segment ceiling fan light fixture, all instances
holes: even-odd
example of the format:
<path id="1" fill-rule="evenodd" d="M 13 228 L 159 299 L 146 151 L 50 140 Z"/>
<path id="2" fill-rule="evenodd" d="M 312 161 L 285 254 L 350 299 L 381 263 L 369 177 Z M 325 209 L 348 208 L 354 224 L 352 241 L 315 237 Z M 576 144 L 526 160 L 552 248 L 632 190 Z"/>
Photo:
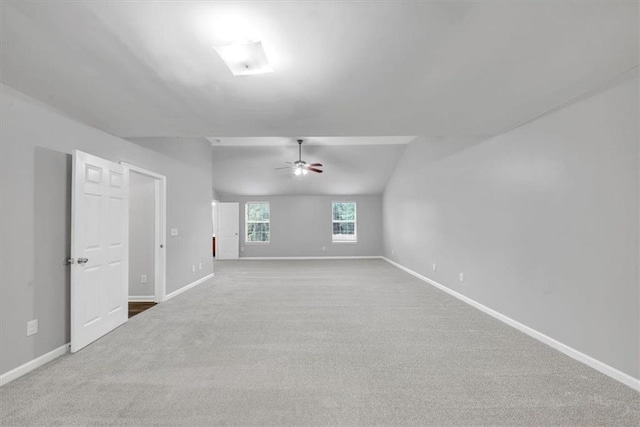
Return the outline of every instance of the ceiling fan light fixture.
<path id="1" fill-rule="evenodd" d="M 299 176 L 307 175 L 308 174 L 308 170 L 302 166 L 301 165 L 294 167 L 294 175 Z"/>
<path id="2" fill-rule="evenodd" d="M 300 179 L 305 175 L 309 174 L 310 171 L 317 173 L 322 173 L 323 171 L 319 168 L 323 166 L 321 163 L 308 163 L 302 160 L 302 146 L 303 140 L 298 138 L 298 160 L 294 162 L 285 162 L 291 165 L 274 169 L 276 170 L 289 169 L 294 173 L 292 174 Z"/>
<path id="3" fill-rule="evenodd" d="M 239 43 L 223 46 L 214 47 L 217 52 L 234 76 L 263 74 L 274 71 L 268 61 L 261 42 L 257 42 Z"/>

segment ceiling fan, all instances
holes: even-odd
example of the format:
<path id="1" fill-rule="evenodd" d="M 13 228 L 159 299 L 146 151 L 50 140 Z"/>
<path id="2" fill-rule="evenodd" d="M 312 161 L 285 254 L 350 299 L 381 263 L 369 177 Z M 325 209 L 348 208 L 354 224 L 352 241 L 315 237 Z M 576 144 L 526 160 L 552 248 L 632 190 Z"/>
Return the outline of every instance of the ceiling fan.
<path id="1" fill-rule="evenodd" d="M 301 138 L 297 140 L 299 147 L 299 159 L 294 162 L 285 162 L 291 166 L 276 168 L 274 170 L 292 169 L 294 174 L 295 175 L 300 177 L 307 174 L 310 171 L 318 173 L 324 172 L 319 168 L 323 166 L 321 163 L 312 163 L 310 164 L 302 160 L 301 155 L 301 149 L 303 141 Z"/>

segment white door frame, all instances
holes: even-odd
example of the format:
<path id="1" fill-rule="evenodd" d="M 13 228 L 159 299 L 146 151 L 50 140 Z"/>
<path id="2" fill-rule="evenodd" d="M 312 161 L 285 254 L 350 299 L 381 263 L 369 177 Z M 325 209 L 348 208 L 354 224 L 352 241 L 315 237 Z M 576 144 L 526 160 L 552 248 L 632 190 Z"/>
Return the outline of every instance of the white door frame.
<path id="1" fill-rule="evenodd" d="M 217 236 L 215 236 L 217 239 L 218 229 L 218 206 L 220 202 L 219 200 L 215 199 L 212 202 L 212 211 L 213 219 L 212 223 L 213 229 L 213 233 Z M 216 246 L 216 252 L 214 257 L 212 258 L 217 259 L 218 257 L 218 253 L 217 248 Z M 216 245 L 217 247 L 217 242 L 216 241 Z"/>
<path id="2" fill-rule="evenodd" d="M 154 300 L 157 304 L 166 301 L 166 176 L 157 173 L 125 162 L 121 162 L 128 177 L 131 171 L 153 178 L 155 183 L 154 187 L 155 191 L 155 208 L 154 245 L 155 249 L 154 256 L 154 271 L 155 277 Z"/>

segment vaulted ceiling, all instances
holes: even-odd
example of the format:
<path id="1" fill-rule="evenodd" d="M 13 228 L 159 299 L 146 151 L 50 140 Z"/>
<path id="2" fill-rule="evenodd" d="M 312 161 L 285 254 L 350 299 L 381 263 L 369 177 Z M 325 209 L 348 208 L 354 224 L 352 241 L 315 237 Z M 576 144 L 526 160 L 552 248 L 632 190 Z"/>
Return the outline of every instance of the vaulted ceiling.
<path id="1" fill-rule="evenodd" d="M 220 145 L 214 142 L 213 156 L 214 179 L 218 193 L 261 196 L 270 195 L 314 194 L 342 195 L 379 194 L 383 192 L 406 146 L 414 138 L 346 138 L 316 137 L 306 139 L 302 151 L 302 159 L 308 163 L 322 163 L 323 174 L 311 173 L 301 178 L 296 177 L 291 169 L 273 170 L 279 167 L 287 167 L 299 158 L 297 142 L 289 140 L 284 145 L 275 143 L 259 144 L 263 138 L 252 139 L 256 145 L 233 145 L 234 141 L 227 145 Z"/>
<path id="2" fill-rule="evenodd" d="M 324 137 L 497 135 L 601 84 L 638 64 L 638 2 L 610 1 L 525 2 L 339 2 L 317 1 L 273 2 L 198 2 L 182 1 L 2 2 L 1 57 L 2 82 L 49 104 L 83 122 L 124 138 L 149 137 Z M 263 75 L 234 77 L 212 47 L 232 42 L 239 38 L 261 39 L 275 72 Z M 245 155 L 236 155 L 226 147 L 215 148 L 227 167 L 220 179 L 233 179 L 232 157 L 250 166 L 269 155 L 275 164 L 292 158 L 290 154 L 244 149 Z M 336 158 L 358 158 L 360 162 L 377 165 L 376 156 L 384 155 L 392 162 L 401 148 L 390 144 L 387 148 L 350 145 L 346 141 L 343 154 L 336 151 Z M 340 181 L 375 179 L 345 162 Z M 291 188 L 264 184 L 264 191 L 288 192 Z"/>

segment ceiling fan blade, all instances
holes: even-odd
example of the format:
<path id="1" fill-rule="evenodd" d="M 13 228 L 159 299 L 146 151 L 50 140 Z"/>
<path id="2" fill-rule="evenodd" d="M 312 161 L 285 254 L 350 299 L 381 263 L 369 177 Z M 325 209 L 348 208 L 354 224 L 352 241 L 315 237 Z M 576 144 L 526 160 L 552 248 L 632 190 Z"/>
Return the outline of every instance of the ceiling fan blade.
<path id="1" fill-rule="evenodd" d="M 287 164 L 292 166 L 274 168 L 274 170 L 290 169 L 294 170 L 295 174 L 301 177 L 303 171 L 306 175 L 306 171 L 310 171 L 318 173 L 323 173 L 323 171 L 317 168 L 324 166 L 320 163 L 315 163 L 309 164 L 302 160 L 301 152 L 303 140 L 298 138 L 298 147 L 299 157 L 297 161 L 293 162 L 284 162 Z"/>

